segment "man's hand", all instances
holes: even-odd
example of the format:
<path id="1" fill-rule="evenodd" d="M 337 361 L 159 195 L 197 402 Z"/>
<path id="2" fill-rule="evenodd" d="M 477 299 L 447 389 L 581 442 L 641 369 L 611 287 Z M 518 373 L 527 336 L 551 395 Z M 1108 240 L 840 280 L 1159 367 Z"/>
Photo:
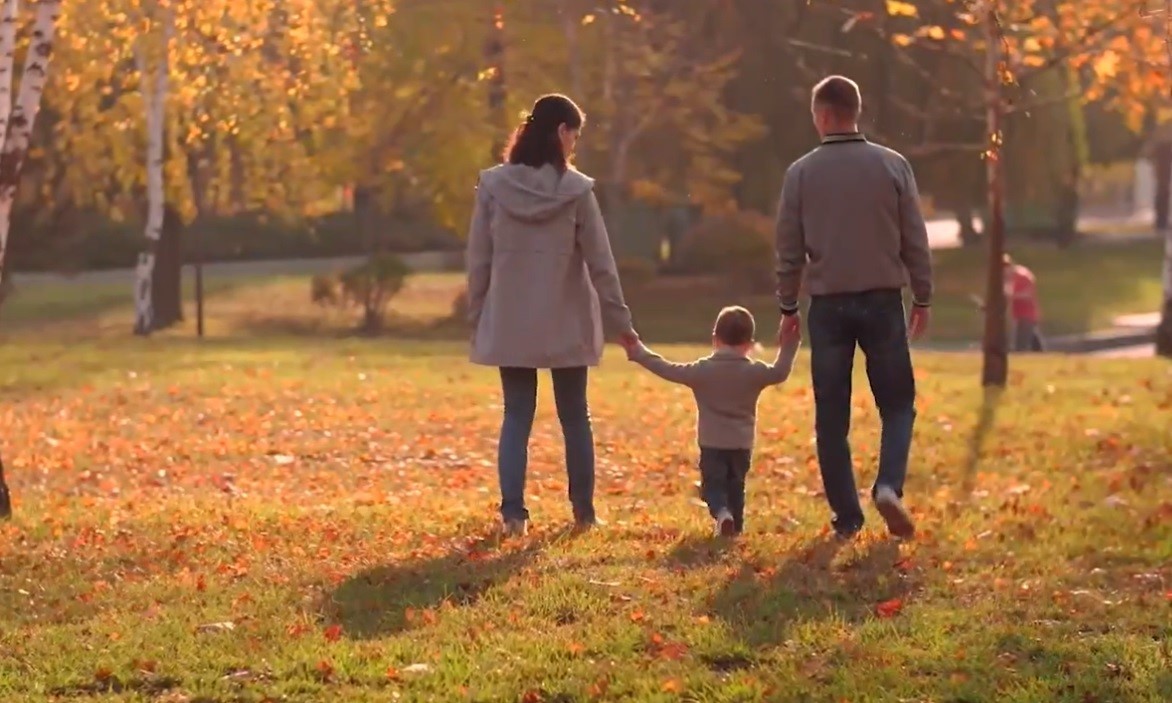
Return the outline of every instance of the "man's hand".
<path id="1" fill-rule="evenodd" d="M 913 306 L 909 314 L 908 323 L 908 329 L 909 335 L 912 339 L 916 339 L 922 336 L 927 330 L 930 324 L 931 314 L 930 308 L 919 306 Z"/>

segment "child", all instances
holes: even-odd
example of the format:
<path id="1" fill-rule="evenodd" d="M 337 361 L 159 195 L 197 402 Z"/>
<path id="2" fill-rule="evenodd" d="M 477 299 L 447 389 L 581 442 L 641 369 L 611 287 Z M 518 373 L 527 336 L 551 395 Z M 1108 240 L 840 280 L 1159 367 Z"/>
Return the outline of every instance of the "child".
<path id="1" fill-rule="evenodd" d="M 735 536 L 743 531 L 744 519 L 745 479 L 751 463 L 752 448 L 755 437 L 756 411 L 759 395 L 765 388 L 782 383 L 790 374 L 800 342 L 800 332 L 780 336 L 778 354 L 771 365 L 751 359 L 749 355 L 754 346 L 755 322 L 751 313 L 741 306 L 721 309 L 715 324 L 712 337 L 714 353 L 689 364 L 668 362 L 636 340 L 627 347 L 628 357 L 662 378 L 692 388 L 698 407 L 697 433 L 700 451 L 701 493 L 715 522 L 715 533 L 721 536 Z"/>

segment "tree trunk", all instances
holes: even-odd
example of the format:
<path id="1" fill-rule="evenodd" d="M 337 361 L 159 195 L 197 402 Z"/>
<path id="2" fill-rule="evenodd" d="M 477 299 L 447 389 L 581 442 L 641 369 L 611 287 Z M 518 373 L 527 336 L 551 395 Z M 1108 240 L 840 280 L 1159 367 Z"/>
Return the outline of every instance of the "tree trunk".
<path id="1" fill-rule="evenodd" d="M 1159 232 L 1169 228 L 1170 210 L 1172 210 L 1172 142 L 1162 141 L 1153 145 L 1152 154 L 1152 161 L 1155 184 L 1154 195 L 1155 227 Z"/>
<path id="2" fill-rule="evenodd" d="M 18 8 L 18 0 L 4 0 L 0 15 L 0 153 L 3 153 L 13 106 L 12 89 Z M 4 266 L 9 227 L 5 224 L 0 226 L 0 305 L 8 290 L 8 282 L 4 274 Z M 11 212 L 12 202 L 7 202 L 7 215 Z"/>
<path id="3" fill-rule="evenodd" d="M 986 38 L 986 61 L 985 70 L 987 151 L 986 161 L 988 212 L 986 239 L 987 251 L 987 269 L 983 350 L 982 384 L 986 387 L 1005 387 L 1008 376 L 1008 341 L 1003 266 L 1005 225 L 1003 206 L 1002 130 L 1004 111 L 1001 80 L 1002 44 L 1000 27 L 994 3 L 990 3 L 984 17 Z"/>
<path id="4" fill-rule="evenodd" d="M 8 109 L 6 124 L 2 125 L 5 136 L 0 154 L 0 271 L 4 270 L 4 263 L 11 223 L 11 216 L 22 167 L 28 150 L 32 132 L 39 110 L 52 52 L 53 39 L 60 12 L 61 0 L 42 0 L 37 6 L 32 39 L 26 55 L 19 91 L 15 103 L 11 102 L 12 67 L 16 25 L 15 20 L 17 5 L 13 0 L 6 0 L 3 9 L 0 13 L 0 67 L 7 67 L 0 78 L 0 99 L 7 107 L 0 107 L 0 113 Z"/>
<path id="5" fill-rule="evenodd" d="M 0 457 L 0 519 L 6 519 L 10 517 L 12 513 L 11 496 L 6 481 L 2 459 Z"/>
<path id="6" fill-rule="evenodd" d="M 8 68 L 0 82 L 6 85 L 6 95 L 0 89 L 0 97 L 6 97 L 7 122 L 4 126 L 5 137 L 0 155 L 0 290 L 4 285 L 5 254 L 11 221 L 11 215 L 21 171 L 39 110 L 52 53 L 52 44 L 61 5 L 60 0 L 42 0 L 37 6 L 31 42 L 25 58 L 24 69 L 16 102 L 11 103 L 11 90 L 13 54 L 15 42 L 15 21 L 17 6 L 13 0 L 6 0 L 0 15 L 0 61 Z M 0 518 L 11 516 L 11 497 L 0 459 Z"/>
<path id="7" fill-rule="evenodd" d="M 164 329 L 183 320 L 182 299 L 183 235 L 183 225 L 181 215 L 171 204 L 165 204 L 161 236 L 156 248 L 156 260 L 151 283 L 153 317 L 152 324 L 154 330 Z"/>
<path id="8" fill-rule="evenodd" d="M 574 0 L 562 0 L 560 10 L 566 46 L 570 89 L 572 93 L 571 98 L 577 101 L 584 99 L 583 71 L 578 30 L 581 20 L 580 13 L 576 11 Z"/>
<path id="9" fill-rule="evenodd" d="M 507 110 L 507 84 L 505 74 L 505 46 L 504 23 L 505 19 L 503 7 L 500 2 L 492 1 L 490 5 L 491 9 L 489 34 L 484 47 L 485 64 L 492 71 L 488 86 L 488 105 L 490 124 L 496 125 L 495 136 L 491 148 L 490 163 L 498 163 L 504 160 L 503 154 L 510 125 Z"/>
<path id="10" fill-rule="evenodd" d="M 195 223 L 203 225 L 208 209 L 208 196 L 211 162 L 215 155 L 216 142 L 213 134 L 201 143 L 198 148 L 188 148 L 186 155 L 188 177 L 192 187 L 192 197 L 195 210 Z M 203 338 L 204 334 L 203 250 L 201 241 L 196 240 L 191 247 L 184 247 L 192 252 L 195 278 L 195 296 L 197 337 Z M 163 228 L 166 237 L 166 221 Z"/>
<path id="11" fill-rule="evenodd" d="M 355 186 L 353 190 L 353 207 L 356 227 L 363 247 L 368 257 L 373 257 L 382 250 L 382 239 L 379 235 L 378 220 L 378 210 L 373 190 L 366 186 Z"/>
<path id="12" fill-rule="evenodd" d="M 959 236 L 962 247 L 968 247 L 973 246 L 979 243 L 980 237 L 974 224 L 974 208 L 966 204 L 958 207 L 955 212 L 958 223 L 959 231 Z"/>
<path id="13" fill-rule="evenodd" d="M 136 268 L 135 297 L 135 334 L 146 336 L 156 329 L 153 286 L 155 267 L 164 220 L 164 138 L 169 65 L 168 56 L 172 28 L 169 21 L 165 26 L 161 53 L 153 74 L 149 72 L 145 52 L 140 49 L 137 55 L 139 72 L 142 79 L 146 113 L 147 147 L 146 169 L 147 177 L 147 213 L 145 231 L 146 246 L 139 256 Z"/>
<path id="14" fill-rule="evenodd" d="M 1161 356 L 1172 358 L 1172 228 L 1165 228 L 1162 232 L 1165 239 L 1165 246 L 1163 268 L 1163 288 L 1164 300 L 1160 324 L 1157 329 L 1156 353 Z"/>

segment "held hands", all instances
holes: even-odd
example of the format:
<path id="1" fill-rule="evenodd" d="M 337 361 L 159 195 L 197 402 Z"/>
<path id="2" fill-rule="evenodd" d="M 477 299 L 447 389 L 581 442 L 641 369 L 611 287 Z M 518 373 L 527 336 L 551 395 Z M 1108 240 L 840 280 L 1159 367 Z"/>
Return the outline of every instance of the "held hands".
<path id="1" fill-rule="evenodd" d="M 632 330 L 619 336 L 618 343 L 626 352 L 629 360 L 633 357 L 641 342 L 640 338 L 637 332 Z"/>
<path id="2" fill-rule="evenodd" d="M 797 345 L 802 340 L 801 323 L 801 318 L 800 313 L 795 313 L 791 315 L 786 315 L 782 317 L 779 327 L 777 339 L 779 346 Z"/>

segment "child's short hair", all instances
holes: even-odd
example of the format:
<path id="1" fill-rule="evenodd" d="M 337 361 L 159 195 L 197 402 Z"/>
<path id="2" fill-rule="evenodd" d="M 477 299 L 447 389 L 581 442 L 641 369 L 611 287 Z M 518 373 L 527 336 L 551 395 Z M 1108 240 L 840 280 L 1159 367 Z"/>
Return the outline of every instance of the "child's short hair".
<path id="1" fill-rule="evenodd" d="M 755 334 L 755 321 L 753 316 L 746 308 L 739 306 L 729 306 L 722 309 L 718 315 L 714 327 L 713 334 L 719 342 L 728 346 L 740 346 L 753 342 Z"/>

